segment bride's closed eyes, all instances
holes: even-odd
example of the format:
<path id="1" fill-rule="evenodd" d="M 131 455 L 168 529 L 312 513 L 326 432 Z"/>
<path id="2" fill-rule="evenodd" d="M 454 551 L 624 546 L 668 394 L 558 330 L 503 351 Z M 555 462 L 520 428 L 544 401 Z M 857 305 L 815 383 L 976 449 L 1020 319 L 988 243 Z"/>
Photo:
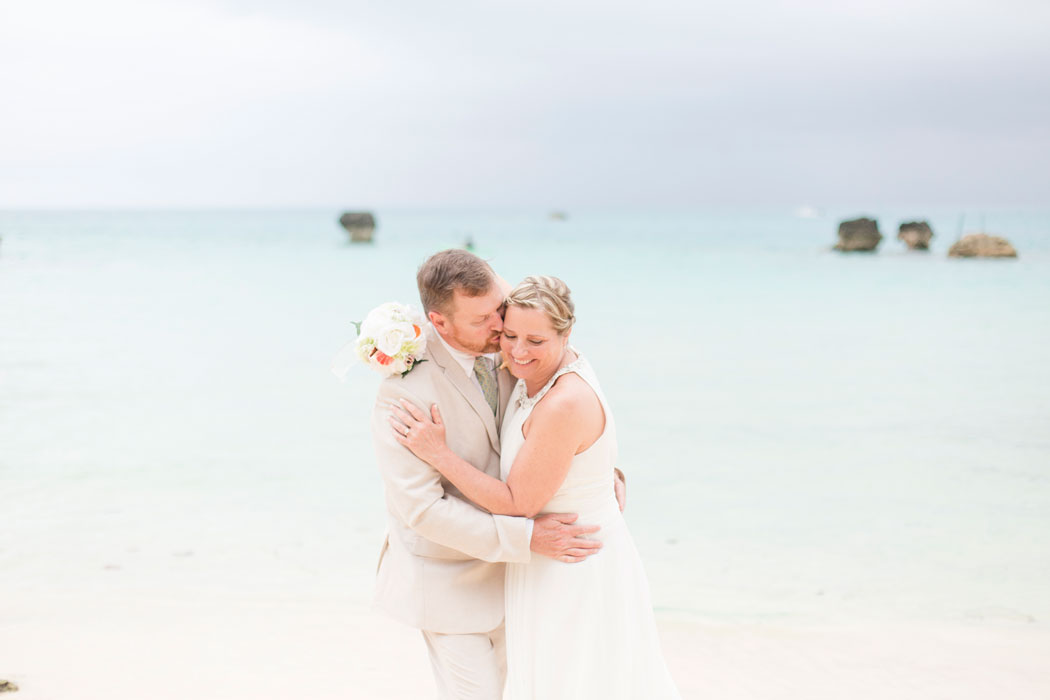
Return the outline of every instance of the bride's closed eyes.
<path id="1" fill-rule="evenodd" d="M 546 340 L 538 339 L 527 339 L 527 343 L 528 342 L 533 345 L 541 345 Z M 514 340 L 517 336 L 508 332 L 504 331 L 502 336 L 508 340 Z"/>

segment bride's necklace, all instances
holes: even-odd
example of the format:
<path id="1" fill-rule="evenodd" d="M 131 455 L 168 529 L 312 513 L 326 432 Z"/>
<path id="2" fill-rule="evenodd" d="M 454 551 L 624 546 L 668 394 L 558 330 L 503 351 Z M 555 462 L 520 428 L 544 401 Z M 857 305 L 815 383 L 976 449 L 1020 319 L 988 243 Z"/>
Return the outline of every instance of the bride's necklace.
<path id="1" fill-rule="evenodd" d="M 523 380 L 519 381 L 517 388 L 517 404 L 519 409 L 529 406 L 534 406 L 546 393 L 560 375 L 565 373 L 565 370 L 571 367 L 580 361 L 583 357 L 573 348 L 567 346 L 564 352 L 558 367 L 551 375 L 540 389 L 534 394 L 530 396 L 526 384 Z M 570 350 L 576 355 L 575 359 L 565 362 Z"/>

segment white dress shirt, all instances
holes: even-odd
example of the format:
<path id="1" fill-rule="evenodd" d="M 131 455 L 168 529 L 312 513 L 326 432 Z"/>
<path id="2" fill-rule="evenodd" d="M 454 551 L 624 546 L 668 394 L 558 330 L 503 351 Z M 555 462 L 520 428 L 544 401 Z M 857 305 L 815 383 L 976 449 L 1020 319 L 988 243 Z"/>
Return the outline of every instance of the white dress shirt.
<path id="1" fill-rule="evenodd" d="M 436 333 L 438 338 L 452 357 L 463 370 L 466 375 L 479 392 L 483 393 L 480 383 L 474 371 L 474 364 L 477 356 L 454 348 L 442 337 L 440 333 Z M 499 352 L 485 354 L 482 356 L 489 358 L 494 376 L 501 362 L 501 356 Z"/>

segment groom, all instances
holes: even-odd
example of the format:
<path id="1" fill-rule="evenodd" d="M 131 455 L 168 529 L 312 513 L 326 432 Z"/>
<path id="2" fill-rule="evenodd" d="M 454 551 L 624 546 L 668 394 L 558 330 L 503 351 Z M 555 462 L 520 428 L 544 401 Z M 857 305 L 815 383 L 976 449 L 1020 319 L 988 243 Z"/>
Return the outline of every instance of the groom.
<path id="1" fill-rule="evenodd" d="M 600 543 L 583 537 L 599 528 L 575 525 L 575 514 L 549 514 L 531 519 L 489 514 L 470 503 L 454 485 L 396 441 L 389 420 L 390 406 L 403 398 L 420 406 L 440 405 L 449 447 L 465 460 L 497 479 L 500 475 L 499 430 L 514 381 L 506 370 L 497 368 L 504 293 L 494 272 L 485 261 L 464 250 L 445 250 L 427 259 L 416 274 L 421 302 L 432 327 L 427 330 L 426 362 L 418 363 L 405 375 L 390 377 L 381 384 L 372 418 L 372 435 L 386 496 L 388 532 L 378 564 L 376 605 L 394 618 L 422 630 L 441 698 L 496 700 L 502 697 L 506 666 L 504 643 L 504 562 L 528 563 L 532 552 L 568 562 L 581 561 L 598 550 Z"/>

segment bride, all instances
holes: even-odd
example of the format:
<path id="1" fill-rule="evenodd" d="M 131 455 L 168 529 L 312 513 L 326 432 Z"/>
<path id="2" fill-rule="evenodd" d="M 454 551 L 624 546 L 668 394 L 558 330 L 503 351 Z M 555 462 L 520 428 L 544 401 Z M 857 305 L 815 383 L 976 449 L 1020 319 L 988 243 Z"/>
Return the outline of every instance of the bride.
<path id="1" fill-rule="evenodd" d="M 507 699 L 516 700 L 680 698 L 661 655 L 645 572 L 614 496 L 613 483 L 617 449 L 613 416 L 590 364 L 567 343 L 575 320 L 568 286 L 555 277 L 529 276 L 507 296 L 501 347 L 505 364 L 518 379 L 501 433 L 501 480 L 488 476 L 457 456 L 448 448 L 438 405 L 431 406 L 430 417 L 407 401 L 390 421 L 399 441 L 435 468 L 473 501 L 493 513 L 531 517 L 548 512 L 578 512 L 580 521 L 600 526 L 601 552 L 578 562 L 571 554 L 562 561 L 536 556 L 528 564 L 508 564 L 506 578 Z"/>

